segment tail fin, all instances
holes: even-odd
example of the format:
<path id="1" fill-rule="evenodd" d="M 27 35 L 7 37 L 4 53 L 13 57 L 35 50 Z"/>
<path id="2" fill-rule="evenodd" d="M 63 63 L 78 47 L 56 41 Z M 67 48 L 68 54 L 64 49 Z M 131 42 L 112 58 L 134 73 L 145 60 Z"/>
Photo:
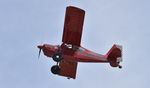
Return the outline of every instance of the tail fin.
<path id="1" fill-rule="evenodd" d="M 112 67 L 117 67 L 121 68 L 122 67 L 118 64 L 122 61 L 122 46 L 118 45 L 113 45 L 113 46 L 106 55 L 107 58 L 109 62 Z"/>

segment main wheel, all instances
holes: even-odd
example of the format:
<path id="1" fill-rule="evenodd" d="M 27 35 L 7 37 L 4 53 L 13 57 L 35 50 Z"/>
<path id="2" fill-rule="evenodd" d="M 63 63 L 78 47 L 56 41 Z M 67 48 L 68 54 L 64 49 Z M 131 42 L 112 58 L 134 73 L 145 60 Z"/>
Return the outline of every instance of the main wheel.
<path id="1" fill-rule="evenodd" d="M 62 60 L 63 58 L 61 53 L 55 53 L 55 55 L 54 53 L 52 57 L 54 61 L 58 62 Z"/>
<path id="2" fill-rule="evenodd" d="M 61 68 L 57 65 L 55 65 L 51 67 L 51 72 L 54 74 L 59 74 L 61 70 Z"/>

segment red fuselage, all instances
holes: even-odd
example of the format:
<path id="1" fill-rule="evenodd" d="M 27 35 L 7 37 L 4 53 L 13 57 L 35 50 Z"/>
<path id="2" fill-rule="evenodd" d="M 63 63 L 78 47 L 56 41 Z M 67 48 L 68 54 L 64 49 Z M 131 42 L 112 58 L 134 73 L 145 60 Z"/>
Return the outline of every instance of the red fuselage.
<path id="1" fill-rule="evenodd" d="M 57 52 L 62 53 L 63 57 L 66 60 L 73 62 L 108 62 L 108 61 L 105 55 L 98 54 L 86 49 L 82 47 L 73 46 L 72 48 L 68 47 L 66 47 L 66 46 L 62 44 L 61 46 L 57 45 L 43 44 L 45 45 L 41 45 L 37 47 L 41 48 L 41 46 L 44 54 L 45 55 L 49 57 L 52 57 L 53 54 Z"/>

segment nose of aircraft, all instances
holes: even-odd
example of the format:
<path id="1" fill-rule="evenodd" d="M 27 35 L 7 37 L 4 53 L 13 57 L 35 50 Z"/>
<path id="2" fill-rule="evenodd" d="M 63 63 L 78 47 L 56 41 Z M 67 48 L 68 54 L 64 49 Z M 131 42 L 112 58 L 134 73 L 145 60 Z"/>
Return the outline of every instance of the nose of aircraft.
<path id="1" fill-rule="evenodd" d="M 42 49 L 43 45 L 40 45 L 36 47 L 40 48 L 38 49 Z"/>
<path id="2" fill-rule="evenodd" d="M 40 56 L 41 50 L 43 49 L 43 45 L 38 45 L 37 47 L 39 48 L 39 52 L 38 59 Z"/>

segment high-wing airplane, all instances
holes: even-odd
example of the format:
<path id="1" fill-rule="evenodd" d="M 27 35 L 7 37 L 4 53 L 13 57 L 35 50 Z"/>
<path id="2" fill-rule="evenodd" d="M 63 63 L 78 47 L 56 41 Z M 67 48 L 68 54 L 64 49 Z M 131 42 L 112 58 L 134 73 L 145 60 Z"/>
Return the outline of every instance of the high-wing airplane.
<path id="1" fill-rule="evenodd" d="M 83 25 L 84 19 L 85 11 L 79 8 L 71 6 L 66 7 L 66 11 L 64 27 L 62 40 L 62 44 L 60 45 L 53 45 L 47 44 L 39 45 L 38 48 L 40 49 L 39 52 L 39 57 L 40 55 L 41 49 L 45 55 L 52 58 L 57 64 L 51 67 L 51 72 L 58 75 L 68 77 L 66 78 L 71 78 L 75 79 L 76 78 L 76 74 L 77 66 L 78 62 L 93 62 L 108 63 L 113 67 L 117 67 L 121 68 L 123 67 L 119 65 L 122 60 L 122 46 L 114 44 L 112 48 L 110 49 L 106 55 L 104 55 L 98 54 L 89 50 L 85 48 L 80 45 L 82 34 Z"/>

